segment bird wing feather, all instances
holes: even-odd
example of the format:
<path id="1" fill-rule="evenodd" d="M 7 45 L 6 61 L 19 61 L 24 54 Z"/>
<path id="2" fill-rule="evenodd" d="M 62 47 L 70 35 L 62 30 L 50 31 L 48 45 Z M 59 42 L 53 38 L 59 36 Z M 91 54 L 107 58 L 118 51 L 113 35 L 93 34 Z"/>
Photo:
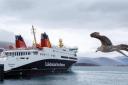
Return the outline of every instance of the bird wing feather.
<path id="1" fill-rule="evenodd" d="M 112 42 L 111 41 L 108 37 L 99 35 L 99 34 L 96 33 L 98 32 L 93 32 L 95 33 L 91 33 L 90 36 L 92 37 L 100 40 L 102 45 L 105 46 L 112 46 Z"/>
<path id="2" fill-rule="evenodd" d="M 119 50 L 123 50 L 128 51 L 128 45 L 124 44 L 119 44 L 121 45 L 117 45 L 117 46 Z"/>
<path id="3" fill-rule="evenodd" d="M 128 57 L 126 54 L 119 50 L 116 51 L 119 53 L 120 53 L 125 56 Z"/>

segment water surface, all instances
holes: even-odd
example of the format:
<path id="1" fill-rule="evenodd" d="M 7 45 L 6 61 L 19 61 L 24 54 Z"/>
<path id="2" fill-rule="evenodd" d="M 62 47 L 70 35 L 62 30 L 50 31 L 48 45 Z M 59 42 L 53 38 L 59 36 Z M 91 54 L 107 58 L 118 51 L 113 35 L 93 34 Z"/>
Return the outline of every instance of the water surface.
<path id="1" fill-rule="evenodd" d="M 104 66 L 81 67 L 77 66 L 72 68 L 72 72 L 68 73 L 56 74 L 44 75 L 36 77 L 35 77 L 28 79 L 24 78 L 18 79 L 5 79 L 4 82 L 0 83 L 2 85 L 128 85 L 128 67 L 124 67 Z"/>

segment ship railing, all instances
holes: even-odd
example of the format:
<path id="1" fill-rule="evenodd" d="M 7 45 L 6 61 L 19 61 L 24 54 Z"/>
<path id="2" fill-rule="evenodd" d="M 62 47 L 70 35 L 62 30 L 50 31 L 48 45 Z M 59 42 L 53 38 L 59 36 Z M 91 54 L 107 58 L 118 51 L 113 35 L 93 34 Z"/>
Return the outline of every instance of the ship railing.
<path id="1" fill-rule="evenodd" d="M 16 48 L 10 49 L 6 49 L 6 51 L 13 50 L 37 50 L 39 48 L 29 47 L 27 48 Z M 43 48 L 42 47 L 42 49 L 43 49 Z"/>

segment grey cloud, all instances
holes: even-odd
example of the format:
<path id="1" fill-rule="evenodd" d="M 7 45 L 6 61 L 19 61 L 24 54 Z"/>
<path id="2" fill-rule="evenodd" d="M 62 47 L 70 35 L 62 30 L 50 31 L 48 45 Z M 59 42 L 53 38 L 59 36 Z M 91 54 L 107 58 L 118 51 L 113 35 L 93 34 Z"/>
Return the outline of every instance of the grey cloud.
<path id="1" fill-rule="evenodd" d="M 15 39 L 14 40 L 15 36 L 14 33 L 3 30 L 0 29 L 0 42 L 5 42 L 14 43 Z"/>
<path id="2" fill-rule="evenodd" d="M 5 0 L 0 4 L 4 4 L 3 7 L 3 12 L 6 16 L 6 13 L 9 17 L 9 15 L 17 17 L 21 20 L 21 24 L 22 22 L 27 23 L 33 23 L 43 25 L 44 27 L 51 28 L 104 28 L 108 27 L 107 28 L 128 27 L 128 18 L 127 20 L 128 14 L 128 1 L 126 0 L 91 0 L 87 1 L 83 0 L 44 0 L 37 0 L 39 1 L 33 0 Z"/>
<path id="3" fill-rule="evenodd" d="M 127 6 L 128 2 L 128 1 L 122 1 L 124 0 L 120 1 L 119 0 L 113 1 L 114 0 L 111 1 L 107 0 L 109 1 L 105 1 L 97 2 L 93 4 L 91 5 L 93 6 L 91 6 L 86 10 L 91 11 L 96 11 L 108 13 L 114 13 L 119 12 L 117 13 L 122 12 L 127 12 L 128 10 L 128 4 Z"/>
<path id="4" fill-rule="evenodd" d="M 5 10 L 16 11 L 22 11 L 23 10 L 24 11 L 28 9 L 31 9 L 34 5 L 34 3 L 30 0 L 7 0 L 3 1 L 3 4 L 6 4 L 3 6 L 7 9 Z"/>

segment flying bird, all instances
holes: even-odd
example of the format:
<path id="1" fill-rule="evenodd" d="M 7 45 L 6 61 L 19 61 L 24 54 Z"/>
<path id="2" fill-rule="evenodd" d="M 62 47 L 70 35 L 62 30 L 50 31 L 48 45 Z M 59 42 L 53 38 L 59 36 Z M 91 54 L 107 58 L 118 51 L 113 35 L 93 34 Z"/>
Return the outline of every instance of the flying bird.
<path id="1" fill-rule="evenodd" d="M 105 53 L 110 52 L 116 51 L 127 57 L 128 57 L 125 53 L 122 52 L 122 50 L 127 51 L 128 53 L 128 45 L 125 44 L 113 45 L 110 39 L 107 37 L 103 35 L 99 35 L 101 34 L 98 32 L 94 32 L 89 35 L 92 37 L 98 39 L 101 41 L 101 46 L 97 48 L 96 52 L 100 51 Z"/>

